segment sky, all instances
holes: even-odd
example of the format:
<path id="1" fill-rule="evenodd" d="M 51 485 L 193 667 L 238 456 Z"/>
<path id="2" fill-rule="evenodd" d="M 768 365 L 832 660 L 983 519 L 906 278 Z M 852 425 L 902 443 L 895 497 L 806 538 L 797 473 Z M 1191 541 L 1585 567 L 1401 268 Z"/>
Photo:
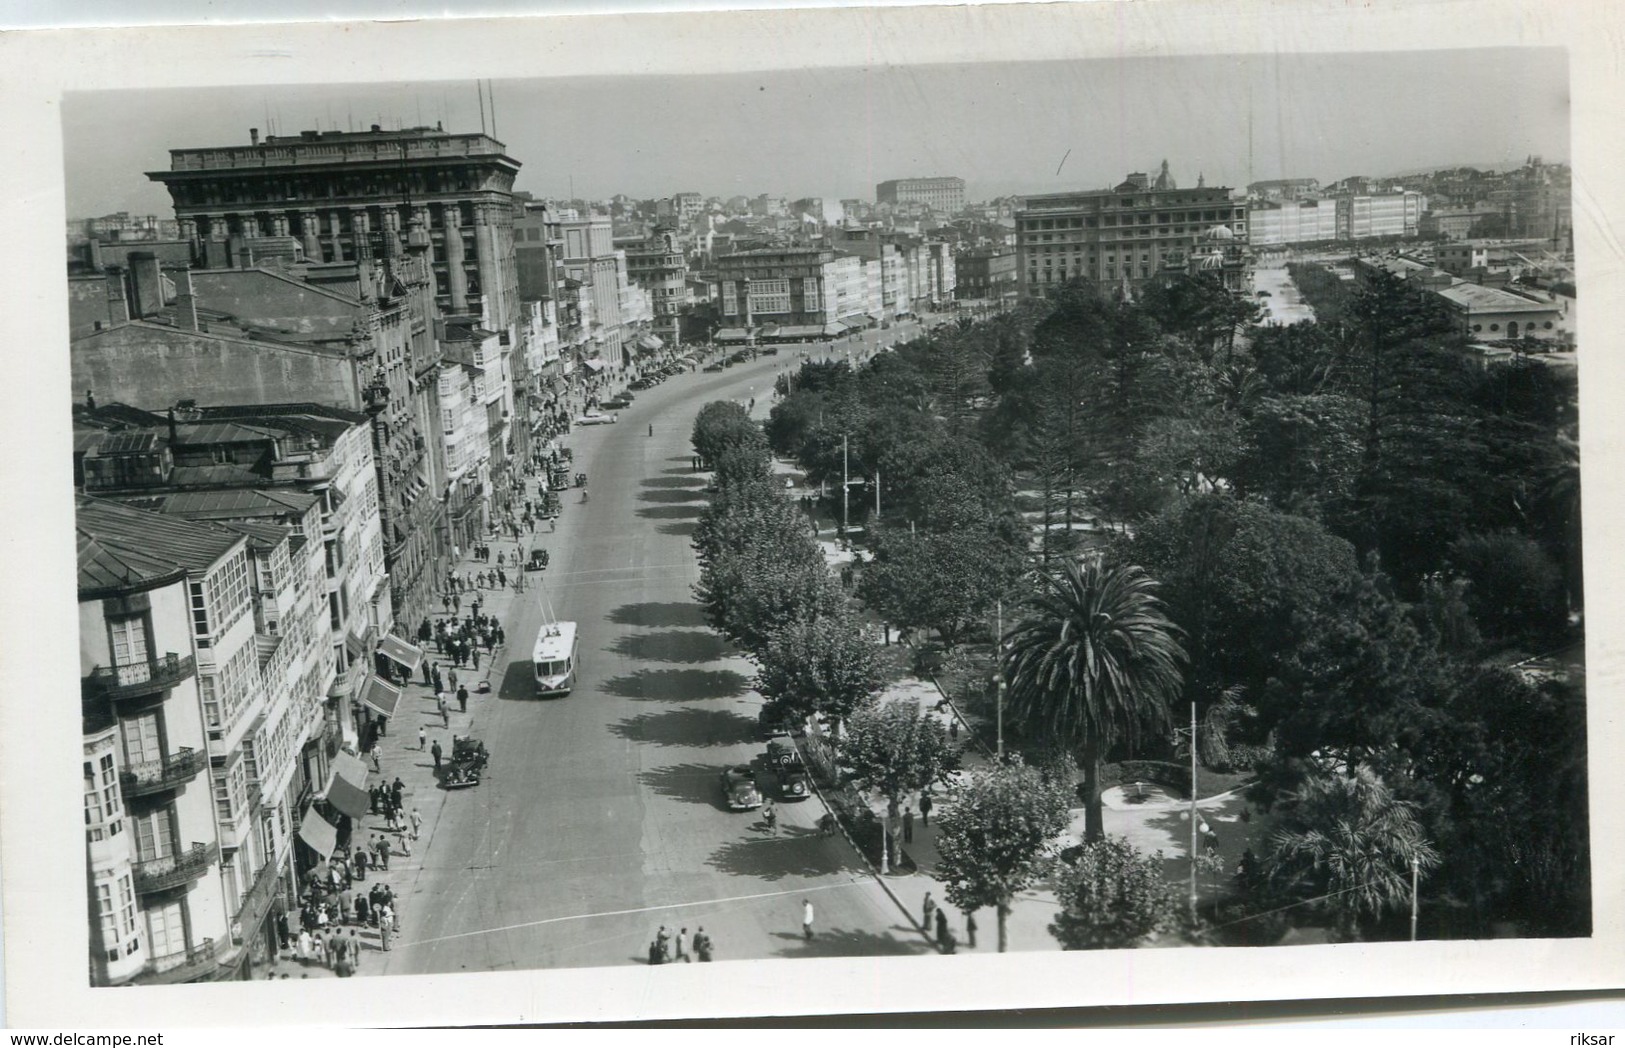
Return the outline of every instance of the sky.
<path id="1" fill-rule="evenodd" d="M 603 199 L 620 192 L 641 199 L 694 190 L 708 196 L 771 195 L 874 199 L 875 183 L 894 178 L 954 174 L 967 180 L 967 198 L 1107 187 L 1131 171 L 1154 171 L 1164 158 L 1179 185 L 1230 185 L 1283 177 L 1389 176 L 1454 165 L 1517 166 L 1530 154 L 1567 162 L 1570 144 L 1568 65 L 1561 49 L 1498 49 L 1374 53 L 1156 57 L 1047 62 L 795 69 L 768 73 L 498 80 L 492 84 L 496 135 L 522 167 L 516 186 L 540 196 Z M 474 81 L 72 93 L 62 103 L 68 216 L 86 217 L 120 211 L 172 215 L 167 194 L 143 172 L 167 168 L 169 148 L 247 144 L 249 127 L 291 135 L 301 130 L 444 124 L 448 131 L 479 130 L 482 113 Z"/>

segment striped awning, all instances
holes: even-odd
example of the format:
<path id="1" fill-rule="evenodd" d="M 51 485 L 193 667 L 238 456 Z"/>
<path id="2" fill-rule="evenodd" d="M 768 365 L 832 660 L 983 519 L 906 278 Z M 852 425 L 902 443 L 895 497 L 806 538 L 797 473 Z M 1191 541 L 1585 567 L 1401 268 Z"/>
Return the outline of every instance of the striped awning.
<path id="1" fill-rule="evenodd" d="M 423 650 L 394 635 L 385 635 L 379 640 L 378 651 L 402 667 L 410 674 L 416 673 L 425 657 Z"/>
<path id="2" fill-rule="evenodd" d="M 313 808 L 307 810 L 299 826 L 298 836 L 303 841 L 324 860 L 330 856 L 336 847 L 337 841 L 337 829 Z"/>
<path id="3" fill-rule="evenodd" d="M 361 703 L 385 717 L 392 717 L 402 696 L 401 690 L 375 675 L 371 675 L 363 687 L 360 698 Z"/>

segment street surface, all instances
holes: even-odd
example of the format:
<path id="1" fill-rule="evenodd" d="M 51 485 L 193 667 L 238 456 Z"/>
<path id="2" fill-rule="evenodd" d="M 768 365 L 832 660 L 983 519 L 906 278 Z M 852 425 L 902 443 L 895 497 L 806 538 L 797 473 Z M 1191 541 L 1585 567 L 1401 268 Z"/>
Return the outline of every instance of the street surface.
<path id="1" fill-rule="evenodd" d="M 723 765 L 753 760 L 765 749 L 755 732 L 759 700 L 748 686 L 752 667 L 707 627 L 690 591 L 699 574 L 689 539 L 704 502 L 703 477 L 691 472 L 689 438 L 695 414 L 711 399 L 769 399 L 774 376 L 802 358 L 789 347 L 719 373 L 684 373 L 641 393 L 613 426 L 577 427 L 568 437 L 576 470 L 588 473 L 590 502 L 570 490 L 554 535 L 540 528 L 532 541 L 552 554 L 540 591 L 533 571 L 503 617 L 509 645 L 489 674 L 494 694 L 477 698 L 452 729 L 465 725 L 493 751 L 489 774 L 478 787 L 449 792 L 432 788 L 415 757 L 413 797 L 433 828 L 417 847 L 414 873 L 392 876 L 403 899 L 403 932 L 391 952 L 369 954 L 365 975 L 644 964 L 656 928 L 706 927 L 720 959 L 926 953 L 929 949 L 841 837 L 822 838 L 813 827 L 824 810 L 817 799 L 779 805 L 779 833 L 769 836 L 756 813 L 731 813 L 723 807 L 718 778 Z M 530 652 L 543 618 L 544 595 L 557 618 L 577 621 L 580 634 L 580 676 L 573 695 L 549 699 L 535 698 Z M 416 718 L 391 733 L 391 754 L 415 747 Z M 800 925 L 803 898 L 815 905 L 817 937 L 804 942 Z M 495 546 L 513 556 L 513 542 Z"/>

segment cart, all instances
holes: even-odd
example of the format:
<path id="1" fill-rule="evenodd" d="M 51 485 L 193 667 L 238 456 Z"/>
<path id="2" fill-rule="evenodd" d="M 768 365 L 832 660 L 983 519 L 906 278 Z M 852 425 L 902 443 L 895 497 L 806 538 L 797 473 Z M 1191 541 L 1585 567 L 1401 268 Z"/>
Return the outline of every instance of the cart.
<path id="1" fill-rule="evenodd" d="M 570 474 L 568 468 L 558 467 L 550 471 L 549 478 L 549 489 L 554 490 L 559 490 L 570 486 Z"/>
<path id="2" fill-rule="evenodd" d="M 587 475 L 582 472 L 577 472 L 574 477 L 574 485 L 577 487 L 585 487 L 587 483 Z"/>
<path id="3" fill-rule="evenodd" d="M 548 566 L 550 559 L 547 549 L 536 548 L 531 550 L 529 558 L 525 566 L 525 570 L 543 570 Z"/>

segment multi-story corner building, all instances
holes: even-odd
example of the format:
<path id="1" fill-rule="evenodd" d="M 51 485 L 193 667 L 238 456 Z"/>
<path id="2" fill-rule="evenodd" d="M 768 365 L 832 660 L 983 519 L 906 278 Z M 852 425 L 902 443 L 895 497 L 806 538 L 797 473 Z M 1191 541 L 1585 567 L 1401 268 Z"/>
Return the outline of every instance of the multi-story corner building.
<path id="1" fill-rule="evenodd" d="M 211 736 L 219 722 L 224 695 L 241 708 L 244 689 L 222 681 L 221 665 L 244 673 L 243 650 L 253 657 L 252 624 L 235 628 L 247 619 L 249 599 L 244 535 L 170 519 L 83 497 L 77 503 L 78 573 L 84 788 L 90 922 L 90 973 L 92 985 L 212 980 L 238 951 L 231 926 L 241 898 L 229 893 L 221 874 L 221 844 L 211 778 Z M 205 632 L 214 722 L 205 722 L 196 631 Z"/>
<path id="2" fill-rule="evenodd" d="M 1208 232 L 1222 226 L 1239 245 L 1247 243 L 1247 207 L 1225 187 L 1206 187 L 1200 178 L 1196 189 L 1153 189 L 1148 176 L 1131 177 L 1113 189 L 1028 196 L 1016 214 L 1018 267 L 1022 296 L 1038 295 L 1078 277 L 1101 285 L 1138 284 L 1161 273 L 1168 261 L 1186 259 Z"/>
<path id="3" fill-rule="evenodd" d="M 1380 237 L 1412 237 L 1418 235 L 1421 217 L 1426 205 L 1425 199 L 1419 192 L 1402 191 L 1386 193 L 1340 195 L 1336 199 L 1337 240 L 1356 240 Z"/>
<path id="4" fill-rule="evenodd" d="M 884 181 L 876 186 L 876 203 L 897 206 L 914 204 L 927 206 L 931 210 L 955 214 L 965 207 L 965 181 L 960 177 L 944 176 L 940 177 L 910 178 Z"/>
<path id="5" fill-rule="evenodd" d="M 377 496 L 382 508 L 382 543 L 392 583 L 387 595 L 395 603 L 382 616 L 414 623 L 437 608 L 436 590 L 450 560 L 445 518 L 445 472 L 438 400 L 438 348 L 423 310 L 432 309 L 426 263 L 407 256 L 378 264 L 368 261 L 332 265 L 174 272 L 174 303 L 144 289 L 162 280 L 156 265 L 136 264 L 126 309 L 132 319 L 86 332 L 70 343 L 70 363 L 76 390 L 160 413 L 182 400 L 209 405 L 313 402 L 368 418 Z M 123 285 L 115 275 L 108 276 L 109 296 Z"/>
<path id="6" fill-rule="evenodd" d="M 513 183 L 520 166 L 500 141 L 482 133 L 449 133 L 436 126 L 387 131 L 375 125 L 367 132 L 303 131 L 296 136 L 260 136 L 252 128 L 248 145 L 173 149 L 170 170 L 148 173 L 170 191 L 183 238 L 191 240 L 207 268 L 223 268 L 240 255 L 242 241 L 258 237 L 294 237 L 309 262 L 391 261 L 414 252 L 422 257 L 433 298 L 422 322 L 428 331 L 436 310 L 447 315 L 477 315 L 481 326 L 498 333 L 505 352 L 518 350 L 520 311 L 513 234 Z M 528 457 L 528 400 L 514 404 L 513 456 Z M 435 390 L 438 352 L 426 351 L 414 359 L 417 389 Z M 421 433 L 436 433 L 438 411 L 426 411 L 420 419 Z M 492 450 L 498 464 L 507 460 L 507 447 Z"/>
<path id="7" fill-rule="evenodd" d="M 1013 249 L 993 246 L 968 248 L 958 253 L 955 260 L 957 277 L 956 298 L 1001 301 L 1008 296 L 1013 296 L 1018 292 L 1017 255 Z"/>
<path id="8" fill-rule="evenodd" d="M 879 269 L 878 303 L 875 312 L 887 320 L 910 314 L 913 308 L 910 292 L 910 280 L 904 256 L 892 238 L 881 230 L 864 227 L 845 227 L 831 232 L 830 243 L 838 251 L 853 254 L 863 259 L 875 261 Z M 868 313 L 867 300 L 862 312 Z"/>
<path id="9" fill-rule="evenodd" d="M 629 280 L 649 292 L 652 315 L 651 333 L 666 346 L 676 348 L 681 344 L 680 318 L 691 306 L 687 285 L 689 272 L 686 257 L 673 229 L 658 226 L 643 243 L 625 248 L 626 266 Z"/>
<path id="10" fill-rule="evenodd" d="M 703 213 L 705 209 L 705 201 L 702 195 L 696 192 L 678 192 L 671 199 L 671 206 L 674 217 L 680 225 L 685 226 Z"/>
<path id="11" fill-rule="evenodd" d="M 846 330 L 839 322 L 844 308 L 853 317 L 865 314 L 869 299 L 863 262 L 858 256 L 816 247 L 783 247 L 738 251 L 718 258 L 716 264 L 720 295 L 719 310 L 722 326 L 717 336 L 719 341 L 743 341 L 759 334 L 789 338 L 816 338 L 832 336 Z"/>
<path id="12" fill-rule="evenodd" d="M 591 316 L 583 318 L 588 327 L 590 347 L 589 358 L 599 361 L 599 370 L 606 368 L 615 375 L 626 365 L 625 333 L 621 313 L 620 279 L 623 263 L 614 250 L 612 223 L 607 217 L 595 216 L 589 218 L 560 221 L 552 238 L 558 242 L 557 275 L 563 279 L 577 281 L 591 302 Z"/>
<path id="13" fill-rule="evenodd" d="M 1277 204 L 1252 204 L 1248 214 L 1250 244 L 1258 247 L 1302 243 L 1327 242 L 1338 239 L 1338 201 L 1327 198 L 1292 200 Z"/>

